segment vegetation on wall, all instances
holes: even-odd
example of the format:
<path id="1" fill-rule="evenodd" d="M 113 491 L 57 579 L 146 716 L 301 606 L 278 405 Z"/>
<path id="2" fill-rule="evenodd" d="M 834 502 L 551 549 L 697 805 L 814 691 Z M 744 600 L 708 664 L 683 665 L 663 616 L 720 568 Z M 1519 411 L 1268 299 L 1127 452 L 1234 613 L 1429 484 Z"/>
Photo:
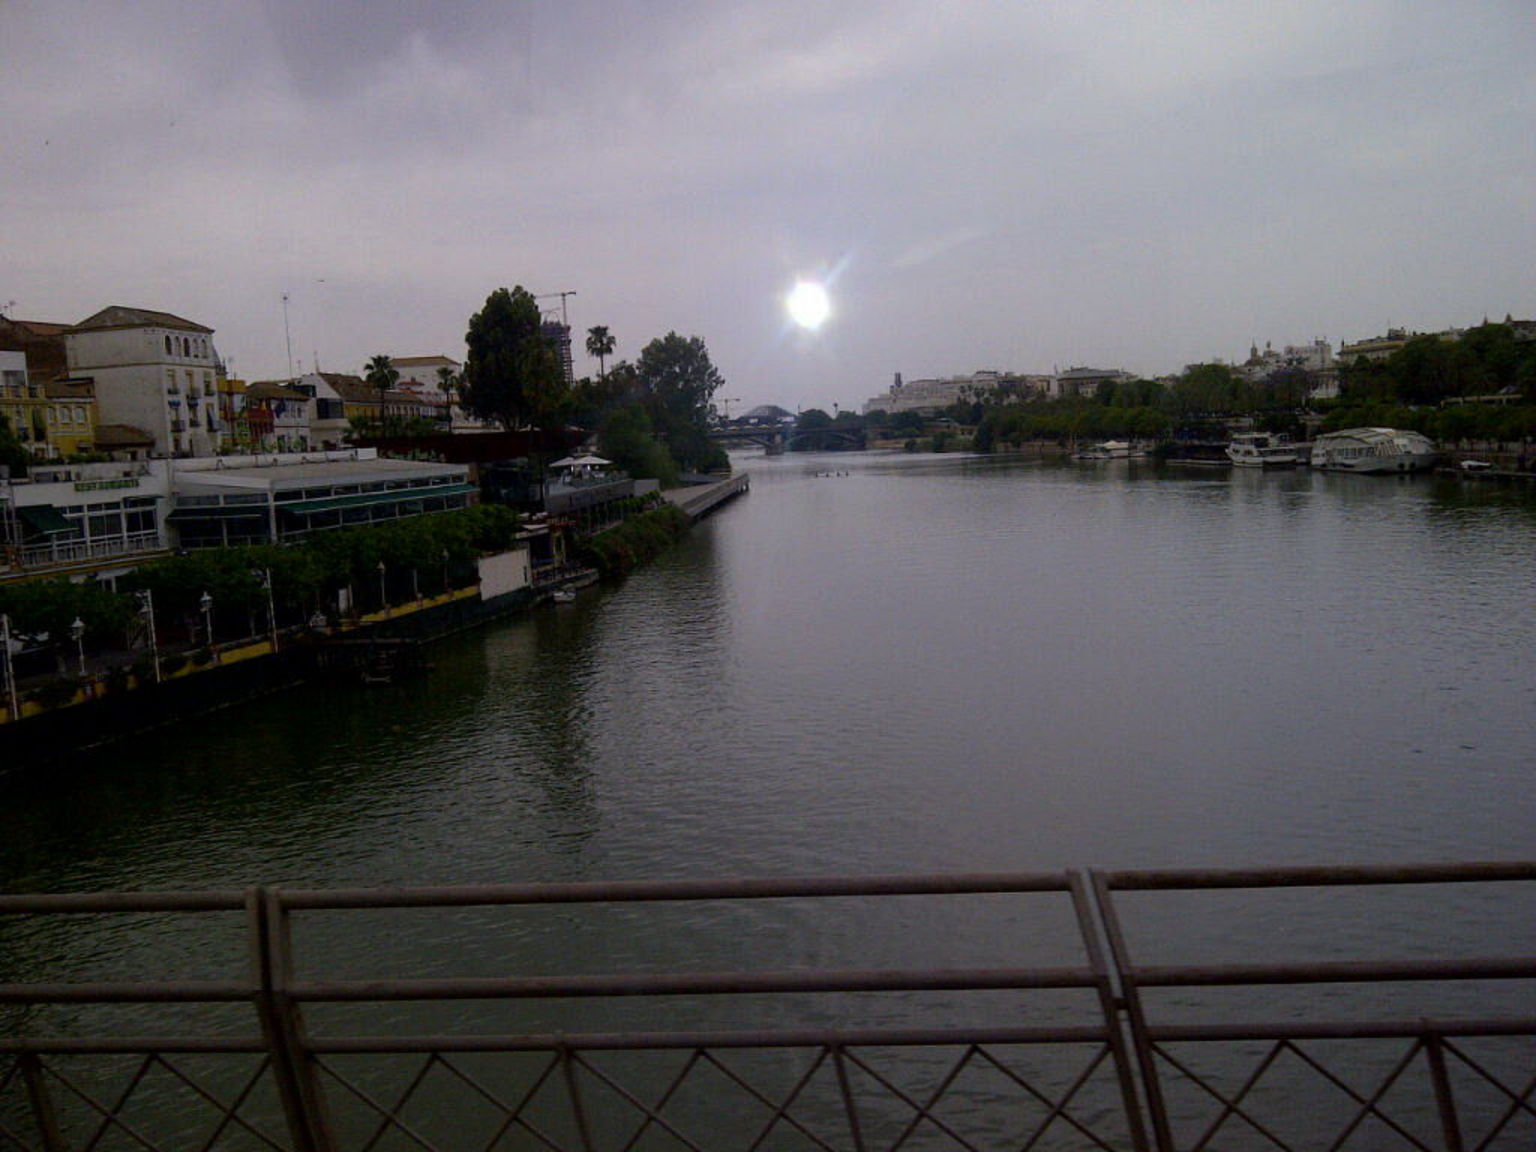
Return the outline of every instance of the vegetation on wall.
<path id="1" fill-rule="evenodd" d="M 678 540 L 688 529 L 690 522 L 686 514 L 673 505 L 662 503 L 609 529 L 596 534 L 582 542 L 580 548 L 581 558 L 606 577 L 626 574 L 639 564 L 654 558 Z"/>

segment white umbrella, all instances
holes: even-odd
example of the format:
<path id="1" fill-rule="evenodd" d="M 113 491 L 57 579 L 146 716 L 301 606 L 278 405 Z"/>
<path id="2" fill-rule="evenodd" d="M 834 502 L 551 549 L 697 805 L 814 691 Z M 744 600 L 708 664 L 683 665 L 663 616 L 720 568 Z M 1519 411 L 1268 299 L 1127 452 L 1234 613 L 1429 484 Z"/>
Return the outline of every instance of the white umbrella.
<path id="1" fill-rule="evenodd" d="M 580 465 L 583 461 L 572 457 L 566 457 L 553 462 L 548 466 L 557 468 L 562 467 L 571 467 Z"/>
<path id="2" fill-rule="evenodd" d="M 573 462 L 576 466 L 591 467 L 607 465 L 612 462 L 606 459 L 593 455 L 589 454 L 576 458 Z"/>

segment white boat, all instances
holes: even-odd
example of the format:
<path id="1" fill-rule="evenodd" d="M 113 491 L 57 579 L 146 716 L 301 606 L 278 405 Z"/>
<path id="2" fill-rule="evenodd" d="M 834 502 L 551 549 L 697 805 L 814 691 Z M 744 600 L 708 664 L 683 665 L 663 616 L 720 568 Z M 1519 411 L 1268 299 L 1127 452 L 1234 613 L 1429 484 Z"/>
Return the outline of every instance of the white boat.
<path id="1" fill-rule="evenodd" d="M 1299 458 L 1295 446 L 1284 436 L 1265 433 L 1241 433 L 1235 435 L 1225 450 L 1227 456 L 1235 466 L 1246 467 L 1273 468 L 1296 466 Z"/>
<path id="2" fill-rule="evenodd" d="M 1120 459 L 1143 458 L 1146 453 L 1129 442 L 1113 440 L 1109 440 L 1088 449 L 1073 454 L 1073 460 L 1090 461 L 1098 461 Z"/>
<path id="3" fill-rule="evenodd" d="M 1311 466 L 1325 470 L 1373 474 L 1418 472 L 1434 468 L 1439 453 L 1430 439 L 1417 432 L 1387 428 L 1355 428 L 1321 435 L 1313 442 Z"/>

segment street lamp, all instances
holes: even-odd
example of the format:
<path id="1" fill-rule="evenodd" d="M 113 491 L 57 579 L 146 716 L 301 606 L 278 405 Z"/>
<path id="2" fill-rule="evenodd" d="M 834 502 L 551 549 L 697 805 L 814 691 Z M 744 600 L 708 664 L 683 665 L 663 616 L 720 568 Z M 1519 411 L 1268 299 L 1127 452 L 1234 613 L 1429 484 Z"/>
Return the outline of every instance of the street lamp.
<path id="1" fill-rule="evenodd" d="M 81 618 L 77 615 L 70 627 L 70 634 L 77 646 L 78 675 L 83 679 L 86 674 L 85 662 L 83 652 L 83 637 L 87 628 Z"/>
<path id="2" fill-rule="evenodd" d="M 266 569 L 253 569 L 252 574 L 265 591 L 266 595 L 268 619 L 271 649 L 274 654 L 279 650 L 279 640 L 275 614 L 275 606 L 270 568 Z"/>
<path id="3" fill-rule="evenodd" d="M 386 572 L 386 565 L 381 559 L 378 563 L 377 568 L 379 575 L 381 606 L 381 611 L 387 607 Z"/>
<path id="4" fill-rule="evenodd" d="M 156 684 L 163 682 L 155 623 L 152 593 L 150 589 L 143 589 L 137 593 L 140 614 L 147 624 L 152 655 Z"/>
<path id="5" fill-rule="evenodd" d="M 413 567 L 411 571 L 412 580 L 413 598 L 419 605 L 421 600 L 421 596 L 419 588 L 419 577 L 417 568 Z"/>
<path id="6" fill-rule="evenodd" d="M 445 595 L 449 590 L 449 562 L 450 558 L 448 549 L 444 547 L 441 552 L 442 568 L 442 587 Z"/>
<path id="7" fill-rule="evenodd" d="M 12 723 L 20 719 L 17 686 L 12 662 L 10 621 L 8 615 L 0 613 L 0 655 L 3 659 L 8 708 L 8 718 Z"/>
<path id="8" fill-rule="evenodd" d="M 205 641 L 208 648 L 212 650 L 214 642 L 213 636 L 211 611 L 214 600 L 206 590 L 200 595 L 199 604 L 203 617 L 205 632 Z"/>

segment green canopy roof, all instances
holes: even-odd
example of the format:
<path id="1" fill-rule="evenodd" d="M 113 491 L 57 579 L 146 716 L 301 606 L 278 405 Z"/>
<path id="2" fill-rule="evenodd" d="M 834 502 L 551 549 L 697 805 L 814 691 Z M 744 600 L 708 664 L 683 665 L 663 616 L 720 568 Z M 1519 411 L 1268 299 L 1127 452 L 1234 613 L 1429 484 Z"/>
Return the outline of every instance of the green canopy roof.
<path id="1" fill-rule="evenodd" d="M 208 519 L 266 519 L 268 515 L 268 505 L 263 504 L 225 505 L 202 505 L 178 507 L 171 512 L 166 519 L 173 521 Z"/>
<path id="2" fill-rule="evenodd" d="M 39 534 L 49 536 L 81 533 L 80 526 L 69 521 L 52 505 L 20 506 L 17 511 L 21 518 Z"/>
<path id="3" fill-rule="evenodd" d="M 479 491 L 477 485 L 468 483 L 459 483 L 357 494 L 277 504 L 279 512 L 291 512 L 305 515 L 332 510 L 400 502 L 438 497 L 462 495 Z"/>

